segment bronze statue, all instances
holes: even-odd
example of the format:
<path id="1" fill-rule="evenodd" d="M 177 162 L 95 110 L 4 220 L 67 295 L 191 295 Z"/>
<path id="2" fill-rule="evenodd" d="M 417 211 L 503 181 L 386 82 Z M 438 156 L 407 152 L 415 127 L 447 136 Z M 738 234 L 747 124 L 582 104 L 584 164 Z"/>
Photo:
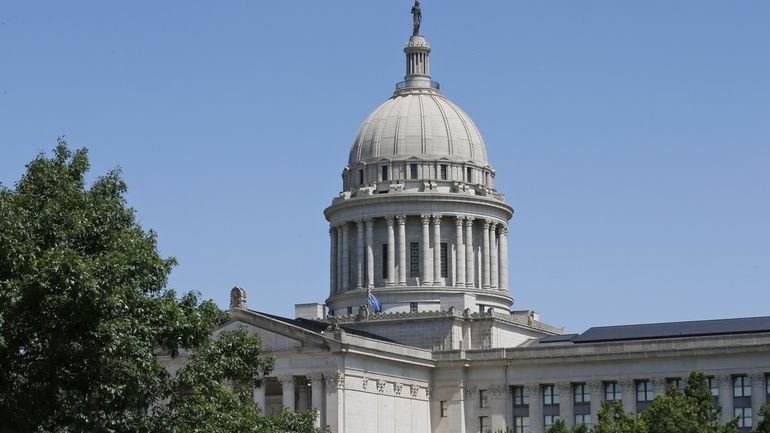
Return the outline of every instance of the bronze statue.
<path id="1" fill-rule="evenodd" d="M 421 13 L 421 9 L 419 0 L 415 0 L 415 3 L 411 10 L 413 17 L 413 36 L 417 36 L 419 33 L 422 18 Z"/>

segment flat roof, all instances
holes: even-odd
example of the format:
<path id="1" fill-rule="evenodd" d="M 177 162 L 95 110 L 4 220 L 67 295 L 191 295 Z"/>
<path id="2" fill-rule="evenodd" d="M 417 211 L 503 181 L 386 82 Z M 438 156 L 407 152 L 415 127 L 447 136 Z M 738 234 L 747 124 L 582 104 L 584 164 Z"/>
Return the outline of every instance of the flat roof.
<path id="1" fill-rule="evenodd" d="M 675 322 L 613 326 L 593 327 L 569 340 L 574 343 L 587 343 L 613 341 L 653 339 L 736 334 L 744 334 L 766 332 L 770 332 L 770 316 L 759 317 Z"/>

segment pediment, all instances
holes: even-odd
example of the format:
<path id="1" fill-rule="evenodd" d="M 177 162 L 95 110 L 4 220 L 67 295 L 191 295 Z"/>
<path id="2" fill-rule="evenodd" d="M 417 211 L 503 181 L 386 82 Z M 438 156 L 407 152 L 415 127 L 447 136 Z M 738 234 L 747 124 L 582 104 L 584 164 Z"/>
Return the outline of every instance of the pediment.
<path id="1" fill-rule="evenodd" d="M 259 336 L 262 341 L 263 350 L 267 352 L 277 352 L 307 350 L 330 350 L 326 339 L 320 335 L 278 320 L 249 311 L 231 311 L 232 320 L 216 330 L 213 334 L 214 339 L 223 331 L 236 330 L 242 327 L 252 334 Z"/>

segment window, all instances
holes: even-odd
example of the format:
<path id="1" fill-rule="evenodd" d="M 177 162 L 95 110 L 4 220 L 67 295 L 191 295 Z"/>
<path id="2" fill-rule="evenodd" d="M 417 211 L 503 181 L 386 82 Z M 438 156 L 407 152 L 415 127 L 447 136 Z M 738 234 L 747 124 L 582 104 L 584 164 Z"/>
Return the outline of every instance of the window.
<path id="1" fill-rule="evenodd" d="M 385 181 L 389 180 L 389 167 L 387 166 L 381 166 L 381 180 Z"/>
<path id="2" fill-rule="evenodd" d="M 410 311 L 411 313 L 415 313 L 418 312 L 418 303 L 416 302 L 410 302 Z"/>
<path id="3" fill-rule="evenodd" d="M 546 428 L 551 426 L 552 425 L 559 419 L 559 415 L 545 415 L 544 418 L 544 425 Z"/>
<path id="4" fill-rule="evenodd" d="M 559 392 L 557 388 L 553 385 L 543 385 L 543 405 L 559 405 Z"/>
<path id="5" fill-rule="evenodd" d="M 447 417 L 448 406 L 448 402 L 446 401 L 440 401 L 440 413 L 441 417 Z"/>
<path id="6" fill-rule="evenodd" d="M 515 416 L 513 419 L 513 426 L 514 424 L 513 433 L 529 433 L 529 417 L 525 416 Z"/>
<path id="7" fill-rule="evenodd" d="M 448 178 L 448 167 L 446 164 L 442 164 L 441 166 L 440 164 L 440 179 L 443 180 L 447 180 Z"/>
<path id="8" fill-rule="evenodd" d="M 718 397 L 719 393 L 718 383 L 716 378 L 714 377 L 708 377 L 707 379 L 710 390 L 713 397 Z"/>
<path id="9" fill-rule="evenodd" d="M 410 178 L 413 179 L 417 179 L 418 177 L 418 165 L 416 164 L 410 164 Z"/>
<path id="10" fill-rule="evenodd" d="M 480 416 L 479 419 L 480 432 L 483 433 L 487 431 L 489 429 L 491 429 L 489 422 L 489 417 L 487 416 Z"/>
<path id="11" fill-rule="evenodd" d="M 447 262 L 448 250 L 447 243 L 440 243 L 440 268 L 441 266 L 440 272 L 442 278 L 447 278 Z"/>
<path id="12" fill-rule="evenodd" d="M 480 390 L 479 391 L 479 407 L 482 408 L 487 408 L 488 406 L 488 391 L 484 389 Z"/>
<path id="13" fill-rule="evenodd" d="M 363 185 L 364 183 L 364 171 L 361 169 L 358 170 L 359 185 Z"/>
<path id="14" fill-rule="evenodd" d="M 472 183 L 472 168 L 468 167 L 467 169 L 466 167 L 466 182 L 471 183 Z"/>
<path id="15" fill-rule="evenodd" d="M 513 387 L 513 398 L 515 406 L 525 406 L 529 404 L 529 399 L 528 392 L 526 388 L 522 386 Z"/>
<path id="16" fill-rule="evenodd" d="M 419 242 L 410 242 L 410 277 L 419 277 L 420 272 L 419 261 L 420 257 L 419 250 Z"/>
<path id="17" fill-rule="evenodd" d="M 770 395 L 770 375 L 769 375 L 767 376 L 766 377 L 766 394 Z M 770 401 L 770 399 L 767 400 Z"/>
<path id="18" fill-rule="evenodd" d="M 382 278 L 386 281 L 389 277 L 388 254 L 388 244 L 383 244 L 382 247 L 382 254 L 381 258 L 382 270 Z"/>
<path id="19" fill-rule="evenodd" d="M 350 306 L 348 307 L 347 308 L 347 315 L 352 315 L 353 313 L 353 308 L 354 307 Z"/>
<path id="20" fill-rule="evenodd" d="M 752 428 L 752 409 L 749 407 L 744 407 L 742 408 L 734 408 L 734 416 L 739 418 L 738 427 L 745 428 Z"/>
<path id="21" fill-rule="evenodd" d="M 654 397 L 653 387 L 650 381 L 645 380 L 636 382 L 637 400 L 639 402 L 643 402 L 652 401 Z"/>
<path id="22" fill-rule="evenodd" d="M 746 376 L 738 376 L 734 378 L 734 397 L 751 397 L 751 379 Z"/>
<path id="23" fill-rule="evenodd" d="M 667 379 L 667 384 L 669 387 L 673 387 L 681 391 L 685 390 L 685 385 L 684 381 L 680 378 L 669 378 L 671 379 Z"/>
<path id="24" fill-rule="evenodd" d="M 590 403 L 591 398 L 590 394 L 590 390 L 586 384 L 576 384 L 573 386 L 574 394 L 574 403 Z"/>
<path id="25" fill-rule="evenodd" d="M 576 415 L 575 416 L 575 425 L 584 424 L 588 426 L 592 425 L 591 424 L 591 415 L 589 414 L 578 414 Z"/>
<path id="26" fill-rule="evenodd" d="M 622 396 L 621 389 L 619 383 L 615 382 L 607 382 L 604 384 L 605 396 L 605 400 L 610 401 L 618 401 L 622 400 Z"/>

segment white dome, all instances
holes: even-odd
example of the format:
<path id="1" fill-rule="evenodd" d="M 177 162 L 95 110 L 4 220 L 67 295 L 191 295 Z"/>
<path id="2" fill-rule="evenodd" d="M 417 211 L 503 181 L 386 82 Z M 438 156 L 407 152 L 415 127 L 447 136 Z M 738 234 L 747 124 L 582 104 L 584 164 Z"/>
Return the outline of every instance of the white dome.
<path id="1" fill-rule="evenodd" d="M 405 89 L 398 92 L 369 115 L 360 128 L 349 155 L 349 166 L 359 162 L 370 162 L 383 159 L 398 160 L 413 158 L 437 160 L 444 159 L 461 162 L 472 162 L 481 166 L 487 166 L 488 162 L 484 142 L 475 124 L 463 110 L 443 96 L 440 92 L 432 89 Z"/>

